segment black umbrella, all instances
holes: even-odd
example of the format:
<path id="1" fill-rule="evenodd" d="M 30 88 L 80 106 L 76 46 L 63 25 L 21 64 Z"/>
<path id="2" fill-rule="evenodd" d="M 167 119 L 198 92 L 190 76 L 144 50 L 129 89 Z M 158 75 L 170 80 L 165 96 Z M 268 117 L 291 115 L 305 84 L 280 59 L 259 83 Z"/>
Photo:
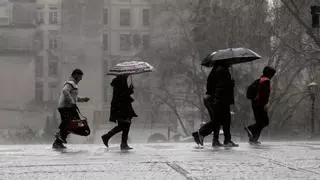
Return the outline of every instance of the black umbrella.
<path id="1" fill-rule="evenodd" d="M 224 49 L 216 51 L 215 51 L 210 54 L 202 61 L 201 65 L 208 67 L 212 67 L 216 61 L 223 61 L 226 63 L 231 64 L 229 65 L 235 64 L 253 61 L 254 60 L 259 59 L 262 57 L 260 55 L 253 51 L 249 49 L 245 48 L 227 48 L 229 49 Z"/>

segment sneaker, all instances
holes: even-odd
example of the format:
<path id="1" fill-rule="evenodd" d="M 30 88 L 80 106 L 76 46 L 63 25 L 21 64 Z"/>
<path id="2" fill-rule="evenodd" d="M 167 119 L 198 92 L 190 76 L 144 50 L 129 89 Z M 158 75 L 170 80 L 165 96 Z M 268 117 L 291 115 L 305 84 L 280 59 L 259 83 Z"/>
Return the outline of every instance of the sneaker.
<path id="1" fill-rule="evenodd" d="M 222 142 L 221 144 L 219 140 L 213 140 L 212 145 L 212 147 L 219 147 L 223 146 Z"/>
<path id="2" fill-rule="evenodd" d="M 54 137 L 63 143 L 67 143 L 66 139 L 61 137 L 60 133 L 58 133 L 60 132 L 56 133 Z"/>
<path id="3" fill-rule="evenodd" d="M 250 140 L 253 139 L 253 133 L 251 131 L 248 127 L 244 127 L 244 129 L 247 133 Z"/>
<path id="4" fill-rule="evenodd" d="M 224 145 L 226 147 L 237 147 L 240 145 L 238 144 L 237 144 L 230 140 L 231 141 L 227 141 L 227 143 L 225 140 Z"/>
<path id="5" fill-rule="evenodd" d="M 257 140 L 255 141 L 250 141 L 248 142 L 252 145 L 261 145 L 261 142 Z"/>
<path id="6" fill-rule="evenodd" d="M 66 145 L 65 147 L 62 142 L 56 140 L 53 144 L 52 147 L 54 149 L 59 150 L 66 149 Z"/>
<path id="7" fill-rule="evenodd" d="M 194 140 L 196 143 L 197 144 L 203 146 L 203 140 L 204 140 L 203 136 L 200 135 L 199 131 L 195 132 L 193 132 L 192 135 L 194 139 Z"/>

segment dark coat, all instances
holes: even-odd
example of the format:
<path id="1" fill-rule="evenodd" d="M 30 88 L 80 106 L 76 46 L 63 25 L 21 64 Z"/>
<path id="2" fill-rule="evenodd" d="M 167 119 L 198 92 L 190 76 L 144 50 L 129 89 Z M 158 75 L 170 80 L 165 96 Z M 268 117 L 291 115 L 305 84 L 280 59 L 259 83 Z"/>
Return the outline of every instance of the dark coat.
<path id="1" fill-rule="evenodd" d="M 113 88 L 113 95 L 111 105 L 110 116 L 109 120 L 112 122 L 116 122 L 118 120 L 128 119 L 132 119 L 133 117 L 137 117 L 137 115 L 134 110 L 132 106 L 132 102 L 135 100 L 130 95 L 134 93 L 133 91 L 133 87 L 128 87 L 127 80 L 127 78 L 119 76 L 115 78 L 114 78 L 111 84 Z"/>
<path id="2" fill-rule="evenodd" d="M 208 77 L 207 82 L 207 90 L 206 94 L 210 95 L 212 98 L 214 102 L 214 104 L 225 104 L 227 105 L 234 104 L 234 82 L 231 77 L 228 67 L 224 66 L 214 66 Z"/>

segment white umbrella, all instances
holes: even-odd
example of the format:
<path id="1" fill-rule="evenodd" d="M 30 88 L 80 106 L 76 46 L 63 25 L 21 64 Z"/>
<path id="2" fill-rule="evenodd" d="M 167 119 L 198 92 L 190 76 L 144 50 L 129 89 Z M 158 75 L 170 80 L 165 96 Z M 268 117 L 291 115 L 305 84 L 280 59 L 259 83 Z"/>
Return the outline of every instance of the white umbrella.
<path id="1" fill-rule="evenodd" d="M 147 72 L 151 72 L 154 68 L 149 63 L 140 61 L 131 61 L 127 62 L 123 62 L 115 65 L 114 67 L 110 68 L 107 74 L 108 75 L 123 75 L 127 74 L 127 75 L 144 73 Z"/>

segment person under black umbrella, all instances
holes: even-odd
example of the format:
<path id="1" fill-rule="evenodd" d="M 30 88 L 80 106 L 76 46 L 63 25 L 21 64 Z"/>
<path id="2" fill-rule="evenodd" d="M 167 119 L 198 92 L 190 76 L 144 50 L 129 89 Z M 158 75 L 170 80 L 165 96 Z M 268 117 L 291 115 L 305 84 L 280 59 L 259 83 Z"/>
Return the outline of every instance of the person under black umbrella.
<path id="1" fill-rule="evenodd" d="M 113 88 L 113 95 L 111 104 L 110 117 L 109 119 L 111 122 L 118 123 L 118 125 L 102 136 L 102 140 L 106 147 L 109 147 L 108 143 L 111 137 L 118 133 L 122 131 L 121 145 L 120 146 L 121 150 L 128 150 L 133 149 L 132 147 L 128 146 L 128 136 L 130 128 L 132 118 L 137 116 L 132 106 L 132 102 L 135 100 L 130 95 L 134 93 L 134 88 L 132 84 L 129 87 L 127 81 L 129 75 L 125 74 L 123 75 L 119 75 L 115 77 L 112 81 L 111 85 Z"/>
<path id="2" fill-rule="evenodd" d="M 210 103 L 210 110 L 208 109 L 210 114 L 213 118 L 203 126 L 197 131 L 192 133 L 192 137 L 193 136 L 196 143 L 203 146 L 203 141 L 204 137 L 210 134 L 214 131 L 214 137 L 213 144 L 220 144 L 219 139 L 218 141 L 219 132 L 221 125 L 223 128 L 225 140 L 224 138 L 224 145 L 228 147 L 239 146 L 231 140 L 230 126 L 231 122 L 230 105 L 234 103 L 234 95 L 233 91 L 234 85 L 234 81 L 232 80 L 229 68 L 230 65 L 224 61 L 215 61 L 211 72 L 208 79 L 207 86 L 207 91 L 205 99 L 209 99 Z"/>

